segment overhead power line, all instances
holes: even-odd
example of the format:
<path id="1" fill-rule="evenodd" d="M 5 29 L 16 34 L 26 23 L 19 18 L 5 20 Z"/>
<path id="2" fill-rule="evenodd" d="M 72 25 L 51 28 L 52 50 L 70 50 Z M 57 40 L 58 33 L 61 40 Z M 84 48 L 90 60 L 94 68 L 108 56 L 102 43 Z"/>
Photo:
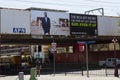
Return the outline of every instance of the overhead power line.
<path id="1" fill-rule="evenodd" d="M 77 11 L 75 10 L 79 11 L 76 9 L 83 10 L 88 10 L 89 9 L 102 7 L 106 10 L 104 11 L 111 11 L 112 8 L 114 8 L 114 10 L 117 10 L 119 6 L 120 8 L 120 5 L 119 5 L 115 5 L 119 3 L 120 4 L 120 2 L 111 2 L 107 1 L 95 0 L 84 0 L 80 1 L 82 0 L 78 1 L 74 1 L 68 0 L 70 1 L 66 0 L 54 1 L 53 0 L 45 2 L 46 1 L 43 1 L 39 0 L 41 1 L 37 0 L 39 1 L 35 0 L 8 0 L 8 1 L 12 3 L 12 2 L 15 3 L 15 2 L 26 3 L 22 5 L 26 5 L 25 4 L 29 5 L 29 3 L 34 3 L 33 4 L 34 6 L 33 6 L 30 4 L 32 8 L 33 7 L 35 7 L 35 5 L 34 4 L 38 5 L 36 6 L 40 5 L 45 6 L 45 5 L 53 7 L 55 4 L 56 7 L 55 8 L 59 7 L 63 8 L 63 6 L 65 10 L 65 7 L 68 11 L 69 9 L 74 7 L 75 8 L 71 11 Z M 114 4 L 112 5 L 107 5 L 102 3 Z M 6 2 L 5 1 L 7 2 L 7 0 L 1 0 L 0 1 L 0 2 L 2 1 Z M 103 4 L 98 4 L 101 3 Z M 104 6 L 105 5 L 107 6 Z"/>
<path id="2" fill-rule="evenodd" d="M 117 2 L 106 1 L 96 0 L 85 0 L 83 1 L 95 2 L 103 3 L 112 4 L 120 4 L 120 2 L 117 1 Z"/>
<path id="3" fill-rule="evenodd" d="M 89 7 L 96 7 L 101 5 L 91 5 L 89 4 L 88 6 L 87 2 L 86 4 L 80 4 L 81 2 L 77 1 L 72 1 L 74 2 L 70 1 L 62 1 L 62 4 L 60 0 L 60 3 L 54 2 L 49 2 L 37 1 L 23 0 L 10 0 L 12 1 L 25 2 L 29 3 L 42 4 L 53 5 L 57 5 L 58 7 L 58 5 L 62 6 L 60 5 L 65 6 L 72 6 L 76 7 L 80 6 Z M 88 1 L 91 2 L 95 2 L 108 3 L 112 3 L 113 4 L 113 2 L 107 2 L 103 1 L 89 0 L 84 0 L 83 2 L 85 2 L 85 1 L 88 2 Z M 119 2 L 114 2 L 114 4 L 119 4 L 120 4 L 120 2 L 118 3 Z M 109 6 L 109 7 L 113 7 L 114 6 Z M 117 5 L 114 5 L 115 6 Z"/>
<path id="4" fill-rule="evenodd" d="M 51 2 L 46 2 L 38 1 L 34 1 L 22 0 L 11 0 L 11 1 L 24 2 L 30 3 L 41 4 L 54 5 L 58 5 L 62 6 L 60 5 L 67 6 L 76 6 L 74 7 L 79 6 L 83 6 L 87 7 L 89 5 L 85 4 L 74 4 L 69 2 L 65 3 L 61 3 Z M 95 7 L 93 4 L 92 7 Z M 64 2 L 64 1 L 63 0 L 63 2 Z"/>

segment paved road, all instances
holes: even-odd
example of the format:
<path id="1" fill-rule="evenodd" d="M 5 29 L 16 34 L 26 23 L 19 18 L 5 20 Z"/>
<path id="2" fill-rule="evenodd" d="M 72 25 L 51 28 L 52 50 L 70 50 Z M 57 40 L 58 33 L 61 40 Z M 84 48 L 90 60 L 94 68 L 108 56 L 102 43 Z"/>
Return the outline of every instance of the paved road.
<path id="1" fill-rule="evenodd" d="M 67 76 L 60 74 L 56 74 L 55 76 L 51 75 L 42 75 L 39 77 L 37 77 L 37 80 L 120 80 L 120 78 L 116 77 L 107 77 L 103 76 L 105 77 L 101 76 L 90 76 L 89 78 L 85 76 L 71 75 L 67 75 Z M 5 77 L 0 77 L 0 80 L 19 80 L 18 77 L 19 76 L 3 76 Z M 30 75 L 25 75 L 24 78 L 24 80 L 29 80 L 30 79 Z"/>

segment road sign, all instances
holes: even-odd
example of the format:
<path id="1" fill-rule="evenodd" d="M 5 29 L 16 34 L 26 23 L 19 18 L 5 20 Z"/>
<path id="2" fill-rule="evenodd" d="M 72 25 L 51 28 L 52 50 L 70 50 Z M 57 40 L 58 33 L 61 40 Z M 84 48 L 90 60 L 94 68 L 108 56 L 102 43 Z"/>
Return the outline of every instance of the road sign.
<path id="1" fill-rule="evenodd" d="M 97 41 L 92 40 L 90 41 L 79 41 L 76 43 L 81 44 L 92 44 L 96 42 Z"/>
<path id="2" fill-rule="evenodd" d="M 91 44 L 96 43 L 96 41 L 87 41 L 87 44 Z"/>
<path id="3" fill-rule="evenodd" d="M 58 45 L 54 42 L 51 43 L 52 49 L 52 51 L 56 51 L 56 46 Z"/>

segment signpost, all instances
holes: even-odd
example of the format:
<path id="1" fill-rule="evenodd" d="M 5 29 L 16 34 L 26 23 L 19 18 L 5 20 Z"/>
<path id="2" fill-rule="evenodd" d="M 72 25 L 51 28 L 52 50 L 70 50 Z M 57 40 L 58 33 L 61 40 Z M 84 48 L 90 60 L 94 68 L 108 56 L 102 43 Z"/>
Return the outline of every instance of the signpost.
<path id="1" fill-rule="evenodd" d="M 53 70 L 54 77 L 55 75 L 55 55 L 57 43 L 55 43 L 54 40 L 51 44 L 52 48 L 52 50 L 54 53 L 53 65 L 54 71 Z"/>
<path id="2" fill-rule="evenodd" d="M 89 67 L 88 54 L 88 44 L 92 44 L 96 42 L 93 40 L 91 41 L 79 41 L 76 43 L 81 44 L 86 44 L 86 67 L 87 73 L 87 77 L 89 77 Z"/>
<path id="3" fill-rule="evenodd" d="M 115 65 L 115 69 L 114 74 L 115 77 L 119 77 L 118 72 L 118 67 L 116 59 L 117 54 L 116 56 L 116 43 L 119 41 L 114 37 L 112 40 L 112 41 L 114 44 L 114 53 L 115 63 L 114 61 Z"/>

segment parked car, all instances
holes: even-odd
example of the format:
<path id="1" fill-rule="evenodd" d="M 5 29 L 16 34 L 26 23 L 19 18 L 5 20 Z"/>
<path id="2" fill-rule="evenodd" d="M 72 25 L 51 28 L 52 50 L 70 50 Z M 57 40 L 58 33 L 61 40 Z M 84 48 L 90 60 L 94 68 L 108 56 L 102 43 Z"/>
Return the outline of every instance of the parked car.
<path id="1" fill-rule="evenodd" d="M 104 67 L 115 67 L 115 61 L 116 59 L 116 63 L 120 68 L 120 59 L 114 58 L 107 58 L 107 59 L 103 61 L 99 61 L 99 66 Z"/>

